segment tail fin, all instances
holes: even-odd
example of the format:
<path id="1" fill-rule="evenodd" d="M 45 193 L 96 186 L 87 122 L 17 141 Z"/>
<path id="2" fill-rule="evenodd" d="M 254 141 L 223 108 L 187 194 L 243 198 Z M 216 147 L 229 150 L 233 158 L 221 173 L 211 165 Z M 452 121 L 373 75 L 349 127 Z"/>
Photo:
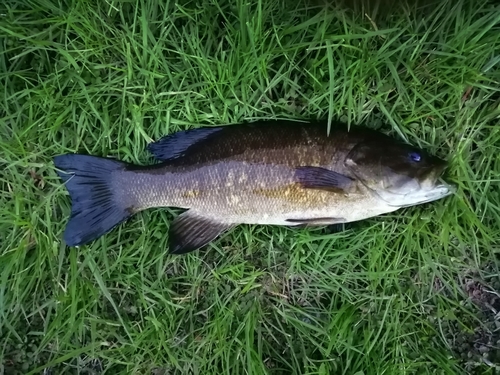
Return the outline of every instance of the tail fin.
<path id="1" fill-rule="evenodd" d="M 115 160 L 87 155 L 71 154 L 55 156 L 54 161 L 56 168 L 62 170 L 56 172 L 65 183 L 72 201 L 71 215 L 64 234 L 64 239 L 68 246 L 77 246 L 85 244 L 103 235 L 131 216 L 132 214 L 116 196 L 116 187 L 113 183 L 114 173 L 124 168 L 126 164 Z"/>

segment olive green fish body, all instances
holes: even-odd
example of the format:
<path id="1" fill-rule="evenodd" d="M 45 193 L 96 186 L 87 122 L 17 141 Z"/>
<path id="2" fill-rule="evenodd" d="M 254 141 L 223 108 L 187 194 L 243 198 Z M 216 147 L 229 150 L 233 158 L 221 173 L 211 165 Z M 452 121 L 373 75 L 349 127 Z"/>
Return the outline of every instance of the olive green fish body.
<path id="1" fill-rule="evenodd" d="M 343 132 L 335 132 L 328 138 L 324 128 L 315 124 L 310 126 L 284 127 L 280 133 L 270 127 L 247 126 L 238 128 L 238 132 L 223 134 L 193 151 L 187 156 L 169 163 L 153 171 L 149 168 L 126 171 L 120 175 L 118 186 L 123 186 L 123 196 L 134 197 L 129 204 L 137 210 L 162 206 L 170 206 L 190 209 L 204 216 L 215 218 L 220 222 L 235 223 L 293 225 L 305 220 L 310 223 L 317 219 L 320 224 L 353 221 L 395 210 L 379 201 L 361 184 L 354 184 L 347 192 L 342 190 L 333 191 L 303 188 L 295 177 L 297 166 L 312 166 L 330 169 L 349 176 L 349 172 L 339 156 L 346 155 L 356 143 L 357 139 L 354 134 L 349 137 Z"/>
<path id="2" fill-rule="evenodd" d="M 394 211 L 401 207 L 437 199 L 451 193 L 449 187 L 437 184 L 437 179 L 444 168 L 444 162 L 410 146 L 398 142 L 379 132 L 359 127 L 348 130 L 344 124 L 334 124 L 329 136 L 324 122 L 306 123 L 280 121 L 195 129 L 173 134 L 149 145 L 148 149 L 162 163 L 148 166 L 131 165 L 89 156 L 77 155 L 63 155 L 56 158 L 56 167 L 75 173 L 73 185 L 66 176 L 68 190 L 73 199 L 72 215 L 65 234 L 65 241 L 75 245 L 88 242 L 103 234 L 134 213 L 154 207 L 179 207 L 187 210 L 173 222 L 170 232 L 171 252 L 182 253 L 199 248 L 217 237 L 221 233 L 238 224 L 306 225 L 320 225 L 356 221 Z M 79 187 L 93 185 L 85 173 L 90 167 L 91 162 L 94 172 L 106 174 L 94 176 L 94 181 L 103 183 L 95 187 L 94 196 L 79 191 Z M 103 223 L 97 220 L 105 203 L 107 207 L 108 221 Z M 415 163 L 415 157 L 423 159 Z"/>
<path id="3" fill-rule="evenodd" d="M 353 221 L 391 211 L 395 209 L 377 199 L 362 185 L 356 184 L 346 192 L 303 188 L 294 180 L 294 170 L 287 166 L 266 165 L 256 166 L 236 162 L 202 167 L 193 171 L 181 173 L 167 172 L 163 175 L 148 175 L 147 173 L 125 172 L 117 176 L 117 185 L 129 207 L 135 212 L 152 207 L 178 207 L 192 210 L 207 217 L 218 218 L 220 222 L 235 223 L 292 225 L 303 219 L 307 220 L 330 218 L 329 222 L 342 222 Z"/>

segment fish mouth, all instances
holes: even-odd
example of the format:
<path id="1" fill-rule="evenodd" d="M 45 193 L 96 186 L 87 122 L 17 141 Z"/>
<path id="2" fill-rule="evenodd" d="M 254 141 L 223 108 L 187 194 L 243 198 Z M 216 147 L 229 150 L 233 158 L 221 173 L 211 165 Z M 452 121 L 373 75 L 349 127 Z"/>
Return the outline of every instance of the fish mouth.
<path id="1" fill-rule="evenodd" d="M 442 186 L 447 184 L 443 179 L 444 173 L 448 166 L 448 164 L 446 161 L 438 159 L 433 166 L 427 168 L 419 178 L 422 184 L 438 188 Z"/>
<path id="2" fill-rule="evenodd" d="M 421 192 L 422 200 L 417 204 L 423 204 L 449 196 L 453 194 L 457 191 L 457 186 L 446 181 L 445 181 L 443 176 L 448 166 L 448 162 L 442 160 L 434 166 L 428 174 L 426 179 L 420 183 L 422 189 Z M 411 196 L 411 193 L 407 194 Z"/>
<path id="3" fill-rule="evenodd" d="M 403 208 L 413 206 L 417 204 L 423 204 L 427 203 L 447 197 L 456 193 L 457 189 L 456 185 L 451 184 L 446 182 L 439 178 L 440 181 L 431 189 L 422 191 L 421 199 L 417 199 L 415 203 L 410 203 L 405 205 L 401 205 L 398 207 Z M 408 196 L 412 195 L 412 193 L 409 193 Z"/>
<path id="4" fill-rule="evenodd" d="M 422 171 L 419 176 L 409 178 L 400 185 L 393 188 L 377 187 L 373 188 L 363 181 L 361 181 L 363 185 L 386 204 L 391 207 L 402 208 L 423 204 L 441 199 L 454 194 L 457 190 L 457 186 L 444 180 L 443 175 L 448 166 L 445 161 L 435 162 L 435 165 Z"/>

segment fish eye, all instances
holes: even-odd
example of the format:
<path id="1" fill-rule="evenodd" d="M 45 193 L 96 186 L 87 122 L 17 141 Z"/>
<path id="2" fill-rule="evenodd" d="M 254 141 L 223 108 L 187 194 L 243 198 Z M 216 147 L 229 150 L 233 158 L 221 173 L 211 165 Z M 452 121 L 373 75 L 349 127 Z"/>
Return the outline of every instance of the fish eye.
<path id="1" fill-rule="evenodd" d="M 422 158 L 420 154 L 417 152 L 410 152 L 409 156 L 412 161 L 416 162 L 420 162 Z"/>

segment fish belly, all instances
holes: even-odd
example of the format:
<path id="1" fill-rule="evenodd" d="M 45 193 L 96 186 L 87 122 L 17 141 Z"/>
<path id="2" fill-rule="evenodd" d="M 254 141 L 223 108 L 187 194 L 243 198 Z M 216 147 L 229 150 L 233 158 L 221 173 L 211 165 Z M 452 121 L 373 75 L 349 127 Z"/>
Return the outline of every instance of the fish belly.
<path id="1" fill-rule="evenodd" d="M 390 206 L 370 197 L 361 198 L 357 197 L 351 199 L 347 198 L 334 200 L 334 196 L 330 196 L 331 200 L 329 203 L 322 206 L 289 204 L 280 200 L 263 199 L 255 200 L 253 204 L 240 204 L 242 206 L 228 205 L 221 209 L 219 215 L 214 215 L 214 211 L 203 207 L 197 207 L 196 210 L 205 216 L 209 216 L 227 222 L 232 223 L 272 225 L 283 225 L 290 226 L 306 224 L 315 225 L 327 225 L 357 221 L 395 211 L 399 208 Z M 334 195 L 330 191 L 325 194 Z"/>

